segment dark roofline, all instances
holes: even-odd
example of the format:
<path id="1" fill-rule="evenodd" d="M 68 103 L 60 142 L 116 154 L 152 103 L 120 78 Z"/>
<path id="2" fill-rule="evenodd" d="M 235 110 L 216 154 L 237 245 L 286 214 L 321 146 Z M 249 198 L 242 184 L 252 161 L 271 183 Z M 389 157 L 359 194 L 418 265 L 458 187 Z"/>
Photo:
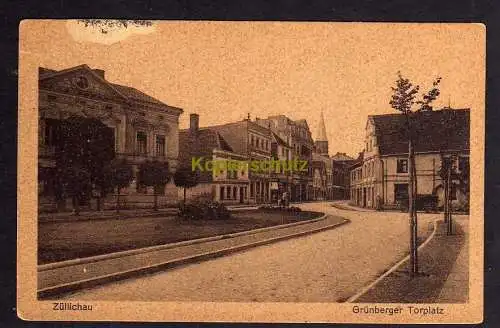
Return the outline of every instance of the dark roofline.
<path id="1" fill-rule="evenodd" d="M 434 112 L 447 111 L 451 110 L 452 111 L 470 111 L 470 108 L 460 108 L 442 107 L 444 108 L 436 109 L 428 112 Z M 369 118 L 374 117 L 385 117 L 394 116 L 405 115 L 402 113 L 387 113 L 385 114 L 376 114 L 368 115 Z"/>
<path id="2" fill-rule="evenodd" d="M 185 111 L 181 108 L 171 106 L 161 101 L 138 89 L 131 86 L 127 86 L 116 83 L 111 82 L 102 77 L 86 64 L 82 64 L 75 66 L 60 70 L 49 69 L 45 67 L 39 66 L 39 80 L 47 79 L 55 76 L 80 69 L 85 69 L 97 79 L 102 81 L 122 97 L 127 100 L 137 101 L 135 102 L 150 104 L 168 108 L 179 112 L 179 115 Z M 134 92 L 142 94 L 156 101 L 149 101 L 128 96 L 117 88 L 123 88 L 130 89 Z"/>

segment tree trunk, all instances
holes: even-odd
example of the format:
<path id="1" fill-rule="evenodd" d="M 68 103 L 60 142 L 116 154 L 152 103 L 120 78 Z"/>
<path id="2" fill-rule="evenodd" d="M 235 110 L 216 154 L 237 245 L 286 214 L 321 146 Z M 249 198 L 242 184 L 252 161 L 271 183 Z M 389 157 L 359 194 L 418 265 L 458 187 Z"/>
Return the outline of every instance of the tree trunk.
<path id="1" fill-rule="evenodd" d="M 183 206 L 185 209 L 186 203 L 186 187 L 184 187 L 183 190 Z"/>
<path id="2" fill-rule="evenodd" d="M 409 264 L 410 266 L 409 271 L 411 277 L 415 276 L 418 272 L 418 265 L 417 242 L 417 228 L 416 203 L 416 182 L 414 154 L 414 150 L 413 141 L 410 135 L 409 142 L 408 165 L 409 176 L 408 197 L 408 209 L 410 225 L 410 260 Z"/>
<path id="3" fill-rule="evenodd" d="M 120 207 L 120 189 L 118 188 L 116 200 L 116 212 L 119 213 Z"/>
<path id="4" fill-rule="evenodd" d="M 78 216 L 80 214 L 79 201 L 79 197 L 74 195 L 72 198 L 74 211 L 75 211 L 75 215 Z"/>

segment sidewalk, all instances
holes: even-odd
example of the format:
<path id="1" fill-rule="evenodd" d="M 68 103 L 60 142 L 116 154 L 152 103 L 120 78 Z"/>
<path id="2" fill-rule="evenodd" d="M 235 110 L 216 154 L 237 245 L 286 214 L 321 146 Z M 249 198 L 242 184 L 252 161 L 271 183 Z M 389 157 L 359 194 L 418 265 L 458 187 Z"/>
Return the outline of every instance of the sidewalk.
<path id="1" fill-rule="evenodd" d="M 338 209 L 345 210 L 353 211 L 368 212 L 373 212 L 376 210 L 375 209 L 359 207 L 357 206 L 349 205 L 347 202 L 341 201 L 334 202 L 330 205 Z"/>
<path id="2" fill-rule="evenodd" d="M 206 238 L 185 242 L 157 246 L 110 254 L 38 266 L 38 296 L 43 298 L 78 289 L 86 288 L 117 280 L 152 272 L 158 271 L 177 266 L 217 257 L 254 247 L 333 228 L 349 222 L 347 219 L 335 216 L 326 215 L 311 222 L 300 222 L 225 235 Z"/>
<path id="3" fill-rule="evenodd" d="M 437 222 L 435 232 L 429 239 L 427 245 L 419 249 L 419 275 L 412 279 L 407 272 L 408 258 L 388 270 L 365 290 L 349 299 L 350 302 L 363 303 L 463 303 L 468 301 L 468 248 L 467 221 L 459 219 L 455 221 L 455 234 L 450 236 L 446 235 L 446 227 L 443 221 Z"/>
<path id="4" fill-rule="evenodd" d="M 456 220 L 456 224 L 459 224 L 465 236 L 465 240 L 461 248 L 454 265 L 451 270 L 443 287 L 437 299 L 438 303 L 464 303 L 468 301 L 469 287 L 469 267 L 468 263 L 469 255 L 469 245 L 468 226 L 467 222 L 462 223 Z M 451 247 L 459 247 L 455 240 L 455 244 Z"/>
<path id="5" fill-rule="evenodd" d="M 41 223 L 50 222 L 60 222 L 94 220 L 117 219 L 144 217 L 161 217 L 174 215 L 178 213 L 178 209 L 173 207 L 168 208 L 159 208 L 156 212 L 152 209 L 125 209 L 118 212 L 115 210 L 89 211 L 83 211 L 77 216 L 70 212 L 40 213 L 39 216 L 39 220 Z M 226 207 L 232 211 L 236 211 L 253 209 L 257 209 L 258 205 L 230 205 Z"/>
<path id="6" fill-rule="evenodd" d="M 107 219 L 118 219 L 144 217 L 156 217 L 167 216 L 175 214 L 178 212 L 178 208 L 162 208 L 155 211 L 152 209 L 137 209 L 121 210 L 118 212 L 115 210 L 89 211 L 81 212 L 78 216 L 73 213 L 69 212 L 40 213 L 38 217 L 40 222 L 43 223 L 47 222 L 72 221 L 98 220 Z"/>

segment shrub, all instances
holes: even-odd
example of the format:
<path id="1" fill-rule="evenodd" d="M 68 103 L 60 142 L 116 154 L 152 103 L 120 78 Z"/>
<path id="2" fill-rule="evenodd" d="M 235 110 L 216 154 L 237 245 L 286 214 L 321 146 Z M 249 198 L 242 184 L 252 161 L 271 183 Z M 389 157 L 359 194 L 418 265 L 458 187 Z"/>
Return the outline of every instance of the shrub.
<path id="1" fill-rule="evenodd" d="M 231 216 L 229 211 L 225 205 L 221 203 L 213 201 L 191 201 L 193 202 L 186 203 L 185 206 L 180 206 L 179 212 L 179 216 L 186 219 L 195 220 L 218 220 L 229 219 Z"/>
<path id="2" fill-rule="evenodd" d="M 287 210 L 293 212 L 301 212 L 302 210 L 301 208 L 292 206 L 293 207 L 288 207 Z"/>

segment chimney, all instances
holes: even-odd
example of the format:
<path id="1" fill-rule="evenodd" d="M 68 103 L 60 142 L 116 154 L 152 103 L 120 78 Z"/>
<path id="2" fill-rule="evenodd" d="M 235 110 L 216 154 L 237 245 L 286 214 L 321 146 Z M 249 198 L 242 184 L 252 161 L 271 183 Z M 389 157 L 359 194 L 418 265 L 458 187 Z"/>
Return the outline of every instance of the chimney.
<path id="1" fill-rule="evenodd" d="M 100 76 L 103 79 L 105 79 L 105 71 L 101 69 L 93 69 L 93 72 Z"/>
<path id="2" fill-rule="evenodd" d="M 194 113 L 190 114 L 190 125 L 189 129 L 190 133 L 194 133 L 198 131 L 199 127 L 199 115 Z"/>

